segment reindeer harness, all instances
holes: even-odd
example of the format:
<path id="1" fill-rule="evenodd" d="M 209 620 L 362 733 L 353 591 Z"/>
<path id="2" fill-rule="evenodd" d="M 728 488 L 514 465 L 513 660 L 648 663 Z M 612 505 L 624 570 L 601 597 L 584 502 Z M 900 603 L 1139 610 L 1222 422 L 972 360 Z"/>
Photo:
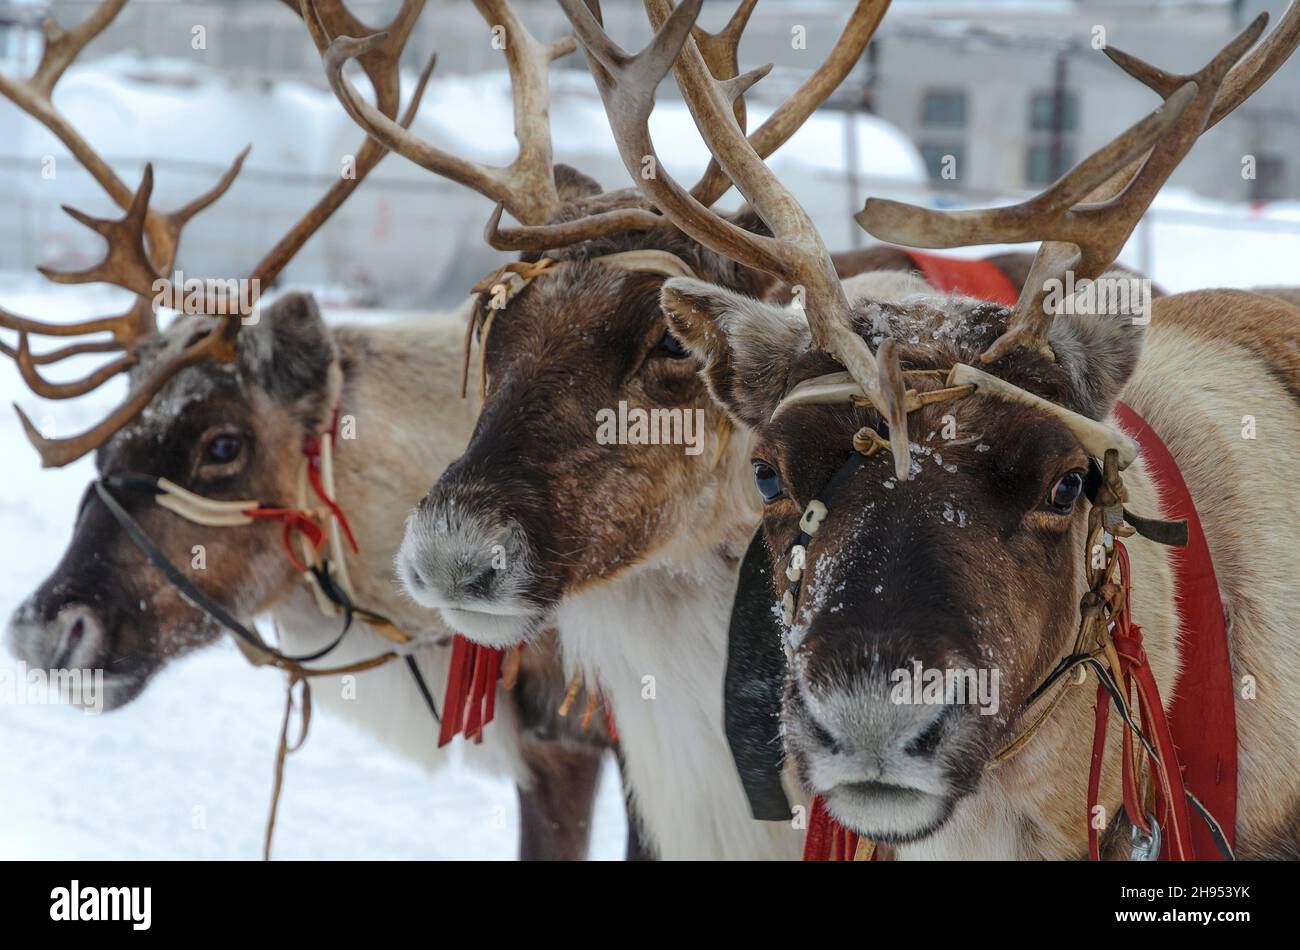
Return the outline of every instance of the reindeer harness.
<path id="1" fill-rule="evenodd" d="M 279 742 L 272 802 L 264 844 L 264 856 L 268 858 L 286 757 L 304 744 L 311 719 L 310 678 L 322 676 L 339 676 L 373 669 L 402 657 L 435 721 L 443 723 L 432 695 L 412 652 L 431 641 L 415 637 L 381 614 L 357 605 L 343 552 L 344 538 L 355 553 L 358 547 L 349 522 L 335 498 L 333 452 L 338 420 L 337 409 L 329 431 L 304 441 L 297 485 L 297 501 L 294 507 L 267 505 L 255 500 L 221 500 L 195 494 L 164 478 L 133 472 L 109 474 L 94 482 L 94 492 L 131 540 L 187 602 L 224 627 L 247 659 L 255 666 L 270 665 L 289 673 L 288 689 Z M 247 526 L 267 519 L 282 522 L 285 554 L 307 582 L 320 612 L 327 617 L 343 617 L 343 628 L 326 646 L 302 655 L 288 655 L 265 642 L 255 629 L 239 621 L 229 610 L 206 594 L 177 568 L 117 499 L 115 491 L 149 496 L 153 503 L 193 523 L 213 527 Z M 340 646 L 357 618 L 394 645 L 389 651 L 354 663 L 325 668 L 304 665 L 324 658 Z M 302 722 L 297 740 L 290 745 L 287 735 L 295 688 L 301 683 Z M 307 493 L 309 485 L 320 505 L 310 506 Z"/>
<path id="2" fill-rule="evenodd" d="M 1081 600 L 1079 629 L 1072 647 L 1020 709 L 1023 717 L 1047 698 L 1041 709 L 993 759 L 994 768 L 1017 754 L 1056 710 L 1068 684 L 1082 685 L 1089 671 L 1098 679 L 1093 747 L 1090 764 L 1086 816 L 1090 859 L 1099 860 L 1098 801 L 1109 713 L 1113 705 L 1124 725 L 1122 768 L 1123 803 L 1131 828 L 1130 858 L 1137 860 L 1233 859 L 1236 805 L 1236 737 L 1234 697 L 1223 610 L 1208 546 L 1192 500 L 1171 453 L 1148 423 L 1133 408 L 1118 402 L 1114 412 L 1121 425 L 1139 435 L 1140 443 L 1113 427 L 1081 416 L 968 365 L 956 364 L 948 371 L 910 371 L 905 376 L 942 375 L 945 388 L 923 392 L 907 390 L 906 411 L 980 392 L 1040 408 L 1066 422 L 1091 456 L 1085 491 L 1091 506 L 1084 554 L 1089 588 Z M 1167 715 L 1143 648 L 1141 630 L 1130 615 L 1129 557 L 1120 539 L 1135 534 L 1185 550 L 1174 558 L 1182 660 L 1177 696 Z M 889 447 L 888 434 L 864 427 L 854 435 L 851 455 L 801 515 L 800 532 L 783 558 L 788 586 L 780 607 L 787 630 L 794 624 L 802 580 L 810 564 L 808 551 L 838 491 L 878 449 Z M 838 824 L 818 796 L 813 801 L 805 847 L 805 860 L 881 860 L 886 851 Z M 1153 520 L 1129 513 L 1120 472 L 1137 458 L 1142 450 L 1145 466 L 1178 522 Z M 870 403 L 845 372 L 805 381 L 792 389 L 773 412 L 773 420 L 793 404 Z M 757 817 L 780 817 L 785 804 L 778 773 L 755 774 L 755 761 L 738 761 Z M 939 289 L 959 290 L 951 279 L 962 269 L 953 261 L 943 268 L 921 267 Z M 789 661 L 794 650 L 788 637 L 781 637 Z M 728 684 L 728 702 L 737 694 Z M 1192 811 L 1202 820 L 1193 826 Z"/>

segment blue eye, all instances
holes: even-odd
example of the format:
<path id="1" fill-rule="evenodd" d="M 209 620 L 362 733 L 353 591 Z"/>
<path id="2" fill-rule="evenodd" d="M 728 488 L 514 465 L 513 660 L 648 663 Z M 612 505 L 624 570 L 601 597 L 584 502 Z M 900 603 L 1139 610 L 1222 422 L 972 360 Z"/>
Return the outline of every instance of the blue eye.
<path id="1" fill-rule="evenodd" d="M 1084 474 L 1079 471 L 1071 471 L 1062 476 L 1054 485 L 1050 491 L 1048 500 L 1049 506 L 1061 513 L 1068 514 L 1082 493 L 1084 486 Z"/>
<path id="2" fill-rule="evenodd" d="M 206 462 L 214 464 L 226 464 L 232 462 L 239 456 L 242 446 L 240 437 L 232 435 L 218 435 L 209 442 L 206 451 Z"/>
<path id="3" fill-rule="evenodd" d="M 754 461 L 753 466 L 756 485 L 765 502 L 771 502 L 781 497 L 785 494 L 779 475 L 773 467 L 763 461 Z"/>
<path id="4" fill-rule="evenodd" d="M 679 340 L 669 331 L 665 330 L 663 335 L 652 352 L 651 357 L 664 357 L 672 359 L 681 359 L 686 358 L 690 355 Z"/>

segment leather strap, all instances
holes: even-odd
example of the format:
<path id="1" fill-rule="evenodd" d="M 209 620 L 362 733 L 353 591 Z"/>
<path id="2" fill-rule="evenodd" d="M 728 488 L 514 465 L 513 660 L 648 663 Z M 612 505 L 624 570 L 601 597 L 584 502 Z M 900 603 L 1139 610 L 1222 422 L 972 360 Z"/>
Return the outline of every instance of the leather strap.
<path id="1" fill-rule="evenodd" d="M 1172 453 L 1145 419 L 1122 401 L 1114 409 L 1115 420 L 1142 444 L 1142 459 L 1157 488 L 1166 518 L 1187 520 L 1188 530 L 1187 546 L 1169 553 L 1174 567 L 1181 662 L 1170 705 L 1170 729 L 1188 789 L 1217 820 L 1230 844 L 1235 847 L 1238 740 L 1235 713 L 1235 692 L 1223 606 L 1208 543 L 1193 500 Z M 1191 834 L 1197 860 L 1218 860 L 1222 858 L 1208 826 L 1194 822 Z"/>
<path id="2" fill-rule="evenodd" d="M 783 747 L 780 731 L 780 706 L 786 663 L 781 643 L 785 635 L 772 609 L 773 570 L 761 525 L 754 533 L 741 564 L 729 623 L 727 663 L 724 690 L 724 722 L 727 741 L 755 820 L 785 821 L 791 819 L 791 809 L 782 784 Z"/>

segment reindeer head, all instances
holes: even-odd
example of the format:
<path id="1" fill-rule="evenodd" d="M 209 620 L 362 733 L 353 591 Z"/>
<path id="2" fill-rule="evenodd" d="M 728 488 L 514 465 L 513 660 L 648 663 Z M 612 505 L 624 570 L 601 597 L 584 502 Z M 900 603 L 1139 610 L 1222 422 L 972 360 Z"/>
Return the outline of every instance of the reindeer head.
<path id="1" fill-rule="evenodd" d="M 780 281 L 706 248 L 655 210 L 688 199 L 709 206 L 730 183 L 715 163 L 688 196 L 660 167 L 640 196 L 634 191 L 602 193 L 596 183 L 563 166 L 551 170 L 527 158 L 550 155 L 546 129 L 532 122 L 518 125 L 521 153 L 505 183 L 492 189 L 488 174 L 469 175 L 430 147 L 394 132 L 388 144 L 424 166 L 476 188 L 501 203 L 486 229 L 493 247 L 526 251 L 523 261 L 484 285 L 484 315 L 478 326 L 486 400 L 471 443 L 412 514 L 396 567 L 407 589 L 420 603 L 441 608 L 449 623 L 473 638 L 500 645 L 533 636 L 562 599 L 648 562 L 669 563 L 722 546 L 737 514 L 757 513 L 751 501 L 733 496 L 746 461 L 738 440 L 725 452 L 730 427 L 697 375 L 698 366 L 668 330 L 658 297 L 664 278 L 689 274 L 758 296 L 777 291 Z M 783 142 L 853 66 L 887 5 L 881 0 L 864 0 L 826 63 L 754 136 L 764 155 Z M 516 96 L 537 95 L 544 51 L 501 4 L 482 3 L 510 27 Z M 747 0 L 718 35 L 693 31 L 716 77 L 734 81 L 739 37 L 754 3 Z M 652 145 L 619 143 L 625 162 L 639 181 Z M 585 44 L 600 27 L 582 4 L 565 4 Z M 674 18 L 679 31 L 689 31 L 699 5 L 693 2 Z M 728 220 L 740 231 L 764 226 L 744 211 Z M 525 223 L 523 227 L 501 228 L 503 208 Z M 524 199 L 554 192 L 552 201 L 538 209 Z M 341 96 L 356 96 L 344 83 L 334 83 Z M 604 82 L 600 60 L 592 59 L 598 82 Z M 739 100 L 727 112 L 744 117 Z"/>
<path id="2" fill-rule="evenodd" d="M 734 488 L 738 453 L 724 451 L 729 426 L 698 376 L 698 364 L 669 332 L 658 300 L 661 284 L 684 261 L 693 272 L 761 293 L 763 288 L 681 235 L 661 234 L 590 242 L 556 253 L 554 263 L 487 323 L 480 337 L 486 386 L 483 407 L 466 452 L 446 470 L 410 518 L 397 565 L 403 584 L 418 602 L 441 608 L 448 621 L 468 635 L 497 644 L 513 643 L 537 633 L 551 609 L 566 596 L 625 572 L 648 560 L 685 556 L 719 541 L 719 511 L 755 510 L 738 498 L 730 507 L 722 501 Z"/>
<path id="3" fill-rule="evenodd" d="M 0 76 L 0 92 L 53 130 L 125 213 L 123 219 L 97 219 L 69 211 L 109 243 L 103 262 L 80 273 L 43 272 L 57 283 L 109 282 L 137 294 L 137 302 L 121 316 L 69 324 L 42 323 L 0 311 L 0 326 L 19 334 L 16 347 L 0 343 L 36 394 L 50 398 L 76 398 L 123 371 L 129 375 L 128 398 L 101 423 L 70 439 L 47 439 L 18 411 L 45 466 L 62 466 L 94 450 L 101 484 L 129 474 L 165 479 L 179 489 L 219 500 L 293 505 L 303 464 L 303 441 L 330 429 L 344 374 L 334 342 L 311 297 L 292 293 L 253 313 L 218 295 L 223 282 L 209 282 L 204 300 L 160 332 L 154 319 L 159 284 L 171 275 L 182 229 L 191 218 L 222 196 L 237 176 L 247 149 L 211 191 L 172 213 L 151 210 L 152 168 L 134 194 L 52 106 L 52 89 L 69 62 L 120 12 L 123 0 L 106 0 L 95 14 L 67 33 L 49 23 L 46 50 L 34 76 L 25 82 Z M 189 602 L 126 535 L 92 485 L 83 496 L 71 544 L 50 577 L 15 611 L 7 637 L 20 658 L 41 669 L 103 668 L 109 708 L 129 702 L 166 661 L 216 638 L 221 625 Z M 200 525 L 158 504 L 150 493 L 114 495 L 163 555 L 212 600 L 245 621 L 281 597 L 299 577 L 282 547 L 279 524 Z M 269 286 L 301 247 L 385 155 L 385 149 L 368 139 L 356 152 L 356 176 L 338 180 L 251 271 L 245 287 Z M 397 59 L 422 5 L 407 0 L 363 64 L 376 92 L 376 111 L 391 117 L 398 103 Z M 333 33 L 366 31 L 338 2 L 298 5 L 321 52 L 328 57 Z M 115 351 L 118 357 L 81 381 L 50 383 L 40 368 L 70 355 Z M 31 338 L 106 333 L 110 338 L 87 339 L 53 351 L 32 353 Z M 427 68 L 399 127 L 413 119 L 428 72 Z"/>
<path id="4" fill-rule="evenodd" d="M 134 473 L 165 479 L 197 494 L 220 499 L 262 499 L 292 503 L 305 439 L 328 429 L 342 380 L 333 340 L 310 296 L 289 294 L 264 309 L 257 324 L 240 331 L 238 357 L 231 363 L 205 361 L 174 374 L 139 415 L 109 437 L 95 454 L 99 478 Z M 58 566 L 13 614 L 8 635 L 14 651 L 32 667 L 52 669 L 104 669 L 110 707 L 130 701 L 165 662 L 217 638 L 223 628 L 185 600 L 127 537 L 91 488 L 83 497 L 73 537 Z M 279 524 L 217 527 L 199 525 L 155 504 L 152 496 L 123 496 L 119 499 L 171 563 L 182 566 L 203 592 L 241 617 L 252 617 L 299 580 L 281 545 Z M 212 324 L 211 317 L 185 316 L 138 348 L 132 379 L 136 382 Z"/>
<path id="5" fill-rule="evenodd" d="M 843 824 L 883 842 L 912 842 L 938 829 L 1022 728 L 1025 701 L 1070 647 L 1085 590 L 1086 514 L 1099 460 L 1113 447 L 1124 465 L 1136 455 L 1135 443 L 1103 422 L 1138 361 L 1143 334 L 1131 315 L 1059 316 L 1043 304 L 1053 277 L 1101 278 L 1158 189 L 1202 131 L 1248 96 L 1300 41 L 1300 5 L 1293 5 L 1283 25 L 1240 66 L 1235 65 L 1264 30 L 1262 17 L 1194 76 L 1172 76 L 1113 49 L 1110 57 L 1162 94 L 1164 105 L 1033 200 L 1011 208 L 949 214 L 872 200 L 858 218 L 876 237 L 926 247 L 1046 238 L 1015 308 L 935 295 L 922 283 L 900 275 L 867 276 L 849 289 L 827 278 L 828 256 L 810 221 L 728 119 L 721 87 L 699 71 L 682 86 L 712 150 L 772 233 L 746 234 L 690 208 L 677 222 L 709 246 L 807 290 L 807 323 L 790 312 L 699 280 L 671 279 L 660 295 L 673 334 L 702 361 L 710 392 L 753 437 L 754 475 L 775 589 L 756 596 L 773 598 L 787 660 L 781 716 L 785 742 L 805 783 Z M 644 85 L 658 78 L 608 56 L 615 79 L 607 103 L 614 125 L 645 135 Z"/>
<path id="6" fill-rule="evenodd" d="M 933 830 L 977 783 L 986 764 L 1014 733 L 1021 704 L 1067 650 L 1078 624 L 1090 459 L 1074 428 L 1054 413 L 991 393 L 962 394 L 911 410 L 899 434 L 869 405 L 781 404 L 785 391 L 839 369 L 827 355 L 810 349 L 808 328 L 787 312 L 700 283 L 672 280 L 663 289 L 674 332 L 705 361 L 709 388 L 757 436 L 751 448 L 757 495 L 764 501 L 763 536 L 775 570 L 774 610 L 784 601 L 793 608 L 782 632 L 790 660 L 783 701 L 783 733 L 804 781 L 843 822 L 882 841 L 905 841 Z M 854 328 L 875 350 L 891 342 L 910 389 L 920 396 L 944 391 L 950 367 L 974 362 L 1008 326 L 1008 309 L 964 298 L 935 296 L 922 285 L 864 279 L 853 313 Z M 1051 339 L 1058 361 L 1023 349 L 989 367 L 999 379 L 1090 419 L 1102 419 L 1136 363 L 1143 333 L 1127 317 L 1106 323 L 1080 317 L 1057 321 Z M 875 447 L 899 438 L 910 440 L 909 476 L 899 479 L 888 452 Z M 936 672 L 941 684 L 960 674 L 965 694 L 929 691 Z"/>

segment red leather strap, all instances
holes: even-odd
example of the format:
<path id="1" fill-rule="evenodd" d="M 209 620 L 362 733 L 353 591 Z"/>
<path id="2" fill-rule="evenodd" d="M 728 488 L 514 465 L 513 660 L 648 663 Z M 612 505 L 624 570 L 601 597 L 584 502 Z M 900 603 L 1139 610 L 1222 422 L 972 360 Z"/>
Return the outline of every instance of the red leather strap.
<path id="1" fill-rule="evenodd" d="M 283 525 L 282 543 L 286 554 L 294 568 L 301 573 L 305 573 L 308 569 L 307 565 L 298 557 L 293 548 L 292 537 L 295 532 L 304 534 L 313 550 L 319 548 L 324 538 L 323 530 L 308 513 L 298 509 L 268 507 L 264 506 L 245 510 L 241 513 L 251 518 L 262 520 L 280 520 Z"/>
<path id="2" fill-rule="evenodd" d="M 1132 408 L 1119 401 L 1113 410 L 1116 421 L 1141 444 L 1143 464 L 1157 486 L 1166 518 L 1188 520 L 1188 545 L 1171 550 L 1175 579 L 1181 662 L 1169 709 L 1170 730 L 1186 785 L 1222 826 L 1230 844 L 1235 846 L 1237 783 L 1237 737 L 1234 688 L 1223 607 L 1208 544 L 1192 498 L 1173 455 L 1151 426 Z M 1192 822 L 1191 835 L 1195 856 L 1198 860 L 1217 860 L 1221 857 L 1207 828 L 1200 820 Z M 1161 857 L 1168 858 L 1168 841 Z"/>
<path id="3" fill-rule="evenodd" d="M 924 253 L 906 248 L 905 253 L 910 257 L 926 281 L 937 290 L 956 293 L 1010 306 L 1018 302 L 1019 290 L 1000 268 L 986 260 L 952 258 Z"/>
<path id="4" fill-rule="evenodd" d="M 812 798 L 808 827 L 806 832 L 803 856 L 803 861 L 827 861 L 832 860 L 833 841 L 842 827 L 829 815 L 824 801 L 819 795 Z"/>
<path id="5" fill-rule="evenodd" d="M 321 437 L 314 436 L 304 440 L 302 451 L 307 460 L 309 481 L 318 498 L 327 506 L 339 523 L 353 551 L 359 553 L 358 544 L 345 514 L 337 502 L 326 493 L 323 485 L 321 473 Z M 337 427 L 337 409 L 335 415 L 335 427 Z"/>
<path id="6" fill-rule="evenodd" d="M 499 677 L 503 654 L 503 650 L 482 646 L 456 633 L 453 638 L 451 660 L 445 693 L 438 745 L 445 746 L 459 733 L 478 744 L 482 742 L 482 730 L 494 717 L 496 682 Z"/>

